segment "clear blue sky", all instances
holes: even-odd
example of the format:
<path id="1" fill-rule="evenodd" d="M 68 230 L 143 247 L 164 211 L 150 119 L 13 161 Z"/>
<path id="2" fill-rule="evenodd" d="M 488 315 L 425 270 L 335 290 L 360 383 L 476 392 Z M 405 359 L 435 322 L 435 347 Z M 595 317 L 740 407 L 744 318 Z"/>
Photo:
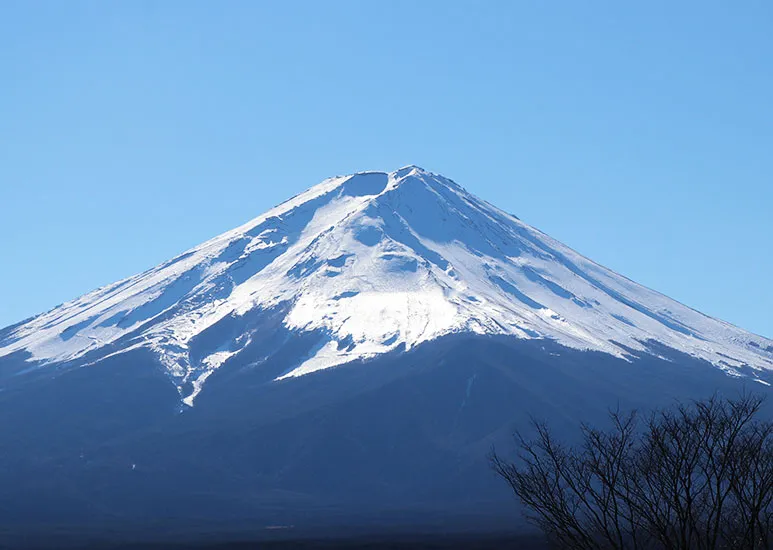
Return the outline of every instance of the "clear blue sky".
<path id="1" fill-rule="evenodd" d="M 8 325 L 100 286 L 143 270 L 247 220 L 330 175 L 416 164 L 447 176 L 602 264 L 698 309 L 773 338 L 773 5 L 769 0 L 672 2 L 404 1 L 215 2 L 171 1 L 4 1 L 0 23 L 0 326 Z"/>

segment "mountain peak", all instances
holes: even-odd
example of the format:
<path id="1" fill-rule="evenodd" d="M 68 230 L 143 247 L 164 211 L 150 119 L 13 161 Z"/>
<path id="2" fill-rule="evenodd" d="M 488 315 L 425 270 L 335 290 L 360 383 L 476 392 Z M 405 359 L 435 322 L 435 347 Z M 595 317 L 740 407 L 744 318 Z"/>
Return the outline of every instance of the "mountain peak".
<path id="1" fill-rule="evenodd" d="M 420 174 L 425 175 L 432 175 L 432 173 L 417 165 L 410 164 L 412 165 L 407 165 L 400 168 L 391 173 L 395 178 L 400 178 L 408 175 L 412 173 Z"/>
<path id="2" fill-rule="evenodd" d="M 273 331 L 304 336 L 316 342 L 305 359 L 290 366 L 276 378 L 285 379 L 378 355 L 403 351 L 454 332 L 548 339 L 573 348 L 594 350 L 625 358 L 637 353 L 651 353 L 652 342 L 700 358 L 738 376 L 773 367 L 773 342 L 701 314 L 602 267 L 471 194 L 452 181 L 411 164 L 392 172 L 367 172 L 330 178 L 240 227 L 212 239 L 151 270 L 100 289 L 0 333 L 0 357 L 18 352 L 26 358 L 22 371 L 40 369 L 49 364 L 83 365 L 139 347 L 153 352 L 190 406 L 209 375 L 238 355 L 243 358 L 255 353 L 255 344 Z M 262 348 L 261 354 L 279 353 L 283 338 L 275 337 L 277 350 Z"/>

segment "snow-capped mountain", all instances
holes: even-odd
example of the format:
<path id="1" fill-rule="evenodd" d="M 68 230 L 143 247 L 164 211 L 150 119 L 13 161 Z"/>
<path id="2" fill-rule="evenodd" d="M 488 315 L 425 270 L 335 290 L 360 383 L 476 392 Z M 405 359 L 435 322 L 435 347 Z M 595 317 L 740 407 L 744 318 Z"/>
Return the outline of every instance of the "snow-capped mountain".
<path id="1" fill-rule="evenodd" d="M 604 423 L 609 407 L 650 409 L 684 399 L 745 389 L 767 394 L 773 381 L 773 342 L 699 313 L 592 262 L 443 177 L 410 165 L 391 173 L 364 173 L 329 179 L 259 217 L 146 272 L 98 290 L 0 332 L 0 547 L 7 533 L 50 532 L 60 547 L 58 524 L 78 533 L 83 527 L 145 540 L 155 531 L 161 537 L 175 525 L 196 540 L 221 529 L 251 537 L 265 526 L 290 526 L 315 535 L 338 526 L 378 531 L 410 525 L 412 529 L 511 529 L 520 515 L 507 488 L 491 474 L 486 456 L 493 445 L 508 450 L 512 429 L 527 426 L 529 417 L 541 418 L 569 439 L 581 422 Z"/>
<path id="2" fill-rule="evenodd" d="M 447 334 L 508 335 L 520 339 L 548 339 L 573 349 L 599 351 L 625 360 L 637 353 L 656 353 L 653 343 L 706 361 L 734 375 L 756 377 L 755 372 L 773 368 L 773 342 L 704 315 L 597 264 L 510 215 L 471 194 L 451 180 L 413 165 L 389 173 L 373 172 L 330 178 L 245 224 L 196 247 L 155 268 L 90 293 L 0 332 L 0 357 L 22 353 L 26 361 L 19 370 L 42 370 L 52 365 L 92 363 L 105 357 L 141 348 L 153 351 L 189 406 L 212 373 L 249 349 L 256 332 L 231 333 L 208 346 L 205 353 L 192 351 L 192 343 L 220 325 L 263 312 L 281 311 L 281 325 L 290 332 L 318 334 L 318 341 L 301 361 L 287 366 L 279 380 L 395 352 L 403 352 Z M 257 365 L 272 353 L 264 350 L 262 356 L 245 358 Z"/>

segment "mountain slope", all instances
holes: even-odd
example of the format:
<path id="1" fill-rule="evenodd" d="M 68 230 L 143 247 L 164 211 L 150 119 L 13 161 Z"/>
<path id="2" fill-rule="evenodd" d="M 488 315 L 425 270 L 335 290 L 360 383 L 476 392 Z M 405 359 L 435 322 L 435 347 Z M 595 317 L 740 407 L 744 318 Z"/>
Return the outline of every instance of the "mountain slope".
<path id="1" fill-rule="evenodd" d="M 315 336 L 309 352 L 277 374 L 276 379 L 295 377 L 342 364 L 407 350 L 449 334 L 507 335 L 523 339 L 548 339 L 577 350 L 596 350 L 628 361 L 639 352 L 655 353 L 653 343 L 708 362 L 734 375 L 757 378 L 759 372 L 773 368 L 773 342 L 706 316 L 604 268 L 508 214 L 475 197 L 450 180 L 411 165 L 389 174 L 374 172 L 328 179 L 242 226 L 206 242 L 151 270 L 95 291 L 0 332 L 0 357 L 23 357 L 13 372 L 40 371 L 55 365 L 89 365 L 109 356 L 144 348 L 154 353 L 185 403 L 191 406 L 210 375 L 246 351 L 254 367 L 280 351 L 282 342 L 262 342 L 256 355 L 256 342 L 267 329 L 265 319 L 272 319 L 272 329 Z"/>

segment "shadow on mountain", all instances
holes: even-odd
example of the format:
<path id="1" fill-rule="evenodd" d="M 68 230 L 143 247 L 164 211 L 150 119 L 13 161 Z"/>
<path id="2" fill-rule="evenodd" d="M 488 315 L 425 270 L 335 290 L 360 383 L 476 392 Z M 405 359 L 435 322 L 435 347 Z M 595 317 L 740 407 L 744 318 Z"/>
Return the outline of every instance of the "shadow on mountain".
<path id="1" fill-rule="evenodd" d="M 336 527 L 352 533 L 497 532 L 524 528 L 510 491 L 489 471 L 486 456 L 494 444 L 501 452 L 511 448 L 511 431 L 527 424 L 529 416 L 542 418 L 571 440 L 581 420 L 603 426 L 609 407 L 649 409 L 681 399 L 705 396 L 717 392 L 736 394 L 745 384 L 753 390 L 768 391 L 761 383 L 726 376 L 719 369 L 668 349 L 657 350 L 665 359 L 642 355 L 629 363 L 605 354 L 572 350 L 550 341 L 458 335 L 446 337 L 411 350 L 278 382 L 272 380 L 301 359 L 321 336 L 274 330 L 253 351 L 247 348 L 212 375 L 194 408 L 181 408 L 178 393 L 150 354 L 140 350 L 111 357 L 86 368 L 59 369 L 54 376 L 39 376 L 0 392 L 0 415 L 3 419 L 0 461 L 0 533 L 40 532 L 59 526 L 120 537 L 161 536 L 167 531 L 247 533 L 264 536 L 269 528 L 280 526 L 311 536 Z M 208 345 L 206 332 L 199 338 L 199 352 L 248 328 L 224 323 Z M 283 352 L 256 363 L 259 346 L 269 344 L 280 338 Z"/>

